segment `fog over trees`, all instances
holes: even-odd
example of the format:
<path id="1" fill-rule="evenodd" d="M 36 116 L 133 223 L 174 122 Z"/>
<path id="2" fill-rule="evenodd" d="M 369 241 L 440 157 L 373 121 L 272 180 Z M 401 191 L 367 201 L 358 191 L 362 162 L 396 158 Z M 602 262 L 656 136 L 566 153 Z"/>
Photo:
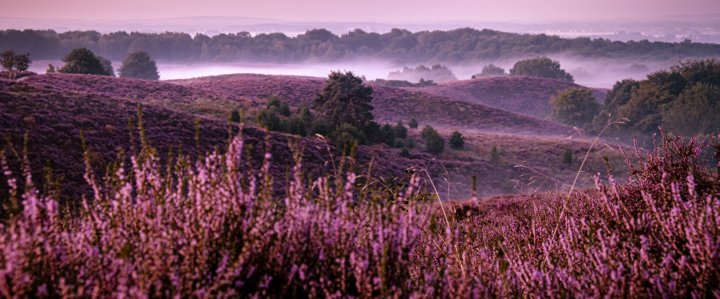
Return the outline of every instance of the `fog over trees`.
<path id="1" fill-rule="evenodd" d="M 245 61 L 281 63 L 311 61 L 337 61 L 355 58 L 371 58 L 403 63 L 453 63 L 559 54 L 588 58 L 621 58 L 628 57 L 669 60 L 692 57 L 720 56 L 720 45 L 687 42 L 679 43 L 651 42 L 646 40 L 623 42 L 602 39 L 580 38 L 567 39 L 543 34 L 537 35 L 506 33 L 487 29 L 481 30 L 465 28 L 448 31 L 430 31 L 412 32 L 401 29 L 394 29 L 386 33 L 367 32 L 358 29 L 338 36 L 325 29 L 313 29 L 292 38 L 282 33 L 265 33 L 253 35 L 247 32 L 210 36 L 202 34 L 193 35 L 175 32 L 155 33 L 126 32 L 122 31 L 104 34 L 94 31 L 74 31 L 59 33 L 52 30 L 0 30 L 0 48 L 11 49 L 21 53 L 29 53 L 36 59 L 58 59 L 74 48 L 86 48 L 101 56 L 115 61 L 122 60 L 131 52 L 146 51 L 156 60 L 183 62 L 214 62 Z"/>

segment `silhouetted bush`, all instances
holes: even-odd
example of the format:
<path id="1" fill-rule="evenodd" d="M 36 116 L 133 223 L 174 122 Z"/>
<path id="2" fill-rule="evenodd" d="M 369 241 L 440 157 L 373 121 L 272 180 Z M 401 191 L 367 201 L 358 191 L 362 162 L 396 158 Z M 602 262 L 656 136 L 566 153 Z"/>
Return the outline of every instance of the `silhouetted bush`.
<path id="1" fill-rule="evenodd" d="M 415 118 L 411 118 L 409 122 L 408 123 L 409 128 L 416 129 L 417 129 L 419 124 L 418 123 L 416 119 Z"/>
<path id="2" fill-rule="evenodd" d="M 581 127 L 585 127 L 591 124 L 594 118 L 598 113 L 600 106 L 591 91 L 585 88 L 571 88 L 559 92 L 557 95 L 550 100 L 552 110 L 550 118 L 573 126 Z"/>
<path id="3" fill-rule="evenodd" d="M 484 66 L 481 72 L 481 73 L 473 75 L 472 78 L 474 79 L 484 77 L 496 77 L 503 76 L 507 75 L 507 74 L 503 68 L 493 65 L 495 64 L 490 64 L 485 66 Z"/>
<path id="4" fill-rule="evenodd" d="M 570 165 L 573 163 L 573 153 L 571 149 L 566 149 L 563 153 L 562 159 L 563 163 L 563 164 Z"/>
<path id="5" fill-rule="evenodd" d="M 413 82 L 418 82 L 422 85 L 427 85 L 428 79 L 430 83 L 435 82 L 444 82 L 457 80 L 453 72 L 447 66 L 441 65 L 433 65 L 432 67 L 428 67 L 421 65 L 415 68 L 405 67 L 399 71 L 390 72 L 388 76 L 388 80 L 403 80 Z"/>
<path id="6" fill-rule="evenodd" d="M 567 81 L 574 82 L 573 76 L 562 69 L 559 62 L 546 57 L 538 57 L 535 58 L 523 60 L 516 62 L 512 69 L 510 71 L 510 75 L 515 76 L 528 76 L 549 78 Z"/>
<path id="7" fill-rule="evenodd" d="M 123 61 L 123 63 L 119 71 L 120 73 L 120 77 L 133 78 L 149 80 L 159 80 L 159 75 L 155 61 L 150 56 L 147 52 L 141 51 L 137 51 L 129 54 Z"/>
<path id="8" fill-rule="evenodd" d="M 669 133 L 692 136 L 717 133 L 720 129 L 720 125 L 717 117 L 720 107 L 720 63 L 713 59 L 708 60 L 688 61 L 674 66 L 669 70 L 658 71 L 647 76 L 647 79 L 640 81 L 626 80 L 616 83 L 612 90 L 608 94 L 601 112 L 593 122 L 597 131 L 607 123 L 619 121 L 625 122 L 615 133 L 644 134 L 653 134 L 661 125 Z"/>
<path id="9" fill-rule="evenodd" d="M 21 73 L 27 71 L 32 60 L 30 58 L 30 54 L 17 54 L 11 50 L 4 50 L 0 55 L 0 65 L 2 65 L 3 71 L 7 73 L 9 79 L 15 79 L 18 73 Z"/>
<path id="10" fill-rule="evenodd" d="M 105 68 L 100 60 L 91 50 L 84 48 L 75 48 L 62 60 L 66 64 L 61 68 L 58 71 L 62 73 L 84 74 L 105 75 L 109 76 L 113 75 Z"/>
<path id="11" fill-rule="evenodd" d="M 456 149 L 463 149 L 464 147 L 465 141 L 464 137 L 461 133 L 457 131 L 453 131 L 448 141 L 450 145 L 451 148 Z"/>
<path id="12" fill-rule="evenodd" d="M 424 127 L 421 134 L 425 142 L 427 152 L 436 155 L 441 154 L 444 150 L 444 141 L 437 131 L 429 125 Z"/>

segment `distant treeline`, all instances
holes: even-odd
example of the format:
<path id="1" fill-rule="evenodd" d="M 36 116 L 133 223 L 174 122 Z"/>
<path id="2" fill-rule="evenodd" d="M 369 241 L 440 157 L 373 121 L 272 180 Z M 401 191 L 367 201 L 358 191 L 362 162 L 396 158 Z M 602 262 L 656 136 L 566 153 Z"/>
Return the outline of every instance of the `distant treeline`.
<path id="1" fill-rule="evenodd" d="M 642 58 L 662 60 L 698 57 L 720 56 L 720 45 L 687 42 L 677 43 L 638 41 L 622 42 L 603 39 L 580 38 L 568 39 L 555 36 L 506 33 L 487 29 L 481 30 L 467 28 L 448 31 L 424 31 L 414 33 L 400 28 L 381 34 L 357 30 L 338 36 L 325 29 L 314 29 L 292 38 L 281 33 L 258 34 L 254 36 L 247 32 L 211 36 L 200 34 L 175 33 L 171 32 L 161 33 L 118 32 L 103 34 L 93 31 L 75 31 L 60 33 L 50 30 L 0 30 L 0 49 L 11 49 L 19 53 L 30 53 L 33 59 L 58 59 L 74 48 L 84 47 L 90 49 L 97 54 L 113 60 L 119 60 L 136 51 L 145 51 L 159 61 L 196 61 L 201 62 L 245 61 L 282 63 L 309 61 L 335 61 L 354 58 L 373 58 L 402 63 L 455 63 L 543 55 L 561 54 L 590 58 Z"/>

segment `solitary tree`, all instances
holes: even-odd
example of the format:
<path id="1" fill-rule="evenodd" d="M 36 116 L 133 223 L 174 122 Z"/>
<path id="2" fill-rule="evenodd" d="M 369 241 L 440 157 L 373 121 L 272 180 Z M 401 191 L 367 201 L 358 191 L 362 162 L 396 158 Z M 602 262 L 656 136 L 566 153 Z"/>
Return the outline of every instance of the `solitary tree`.
<path id="1" fill-rule="evenodd" d="M 463 135 L 459 132 L 458 131 L 454 131 L 451 135 L 448 141 L 449 143 L 451 148 L 456 149 L 463 149 L 465 140 Z"/>
<path id="2" fill-rule="evenodd" d="M 0 54 L 0 62 L 4 71 L 8 73 L 8 79 L 14 79 L 17 73 L 26 71 L 29 67 L 31 60 L 29 57 L 29 54 L 17 54 L 11 50 L 6 50 Z"/>
<path id="3" fill-rule="evenodd" d="M 130 53 L 125 59 L 120 69 L 119 68 L 120 77 L 131 78 L 135 78 L 149 80 L 159 80 L 159 75 L 155 61 L 150 56 L 147 52 L 141 51 Z"/>
<path id="4" fill-rule="evenodd" d="M 433 128 L 428 125 L 424 127 L 421 133 L 426 145 L 426 151 L 432 154 L 438 155 L 444 151 L 444 141 L 437 131 Z"/>
<path id="5" fill-rule="evenodd" d="M 481 73 L 472 76 L 473 79 L 483 77 L 494 77 L 505 76 L 506 74 L 505 69 L 502 68 L 494 65 L 495 64 L 490 64 L 485 66 L 484 66 Z"/>
<path id="6" fill-rule="evenodd" d="M 510 75 L 515 76 L 529 76 L 550 78 L 574 82 L 574 79 L 571 74 L 562 69 L 559 62 L 546 57 L 538 57 L 535 58 L 523 60 L 516 62 L 512 69 L 510 71 Z"/>
<path id="7" fill-rule="evenodd" d="M 403 121 L 398 121 L 398 122 L 394 128 L 394 134 L 396 138 L 407 138 L 407 129 L 402 122 Z"/>
<path id="8" fill-rule="evenodd" d="M 595 98 L 590 90 L 583 88 L 571 88 L 560 92 L 555 97 L 550 100 L 552 110 L 550 118 L 573 126 L 584 127 L 590 124 L 599 111 L 600 107 Z"/>
<path id="9" fill-rule="evenodd" d="M 103 75 L 111 75 L 102 64 L 100 60 L 91 50 L 84 48 L 75 48 L 62 60 L 66 64 L 61 68 L 58 71 L 62 73 L 86 74 Z"/>
<path id="10" fill-rule="evenodd" d="M 346 125 L 343 129 L 346 137 L 361 136 L 378 136 L 379 125 L 374 122 L 374 118 L 372 113 L 373 107 L 371 104 L 373 91 L 371 87 L 365 86 L 362 79 L 356 76 L 351 72 L 344 73 L 338 72 L 332 72 L 329 77 L 320 93 L 318 93 L 314 101 L 315 107 L 323 121 L 329 125 L 335 133 L 340 133 L 339 128 L 346 124 L 357 129 L 358 134 Z M 363 140 L 371 141 L 363 137 Z"/>
<path id="11" fill-rule="evenodd" d="M 14 59 L 15 55 L 15 52 L 11 50 L 4 50 L 0 55 L 0 62 L 4 71 L 8 71 L 9 72 L 13 69 L 15 61 Z"/>
<path id="12" fill-rule="evenodd" d="M 96 56 L 100 62 L 103 67 L 103 68 L 107 74 L 114 77 L 115 75 L 114 69 L 110 60 L 105 58 L 101 56 Z"/>

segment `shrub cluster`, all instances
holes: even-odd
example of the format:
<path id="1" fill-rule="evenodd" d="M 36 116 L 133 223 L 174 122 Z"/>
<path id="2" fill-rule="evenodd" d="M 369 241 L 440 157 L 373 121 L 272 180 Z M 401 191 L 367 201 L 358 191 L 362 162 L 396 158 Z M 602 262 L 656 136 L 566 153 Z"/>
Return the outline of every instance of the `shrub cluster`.
<path id="1" fill-rule="evenodd" d="M 441 65 L 434 65 L 430 67 L 421 65 L 414 68 L 406 67 L 399 71 L 390 72 L 388 76 L 388 80 L 401 80 L 413 82 L 418 82 L 419 85 L 431 85 L 432 82 L 438 82 L 455 81 L 457 78 L 452 71 L 447 66 Z"/>
<path id="2" fill-rule="evenodd" d="M 720 63 L 715 60 L 709 60 L 687 61 L 673 67 L 669 70 L 658 71 L 647 76 L 647 79 L 639 81 L 629 79 L 617 82 L 607 96 L 600 112 L 593 121 L 594 128 L 599 131 L 609 123 L 625 120 L 626 124 L 617 127 L 616 133 L 625 134 L 650 134 L 654 132 L 661 126 L 669 133 L 687 136 L 707 135 L 717 133 L 720 129 L 720 97 Z"/>
<path id="3" fill-rule="evenodd" d="M 512 69 L 510 69 L 509 74 L 513 76 L 525 76 L 542 77 L 567 81 L 574 82 L 574 79 L 571 74 L 562 69 L 559 62 L 546 57 L 538 57 L 529 59 L 521 60 L 515 63 Z"/>
<path id="4" fill-rule="evenodd" d="M 18 73 L 21 73 L 27 71 L 32 61 L 30 58 L 30 54 L 18 54 L 11 50 L 4 50 L 0 55 L 0 65 L 2 66 L 2 70 L 7 73 L 8 79 L 15 79 Z"/>

